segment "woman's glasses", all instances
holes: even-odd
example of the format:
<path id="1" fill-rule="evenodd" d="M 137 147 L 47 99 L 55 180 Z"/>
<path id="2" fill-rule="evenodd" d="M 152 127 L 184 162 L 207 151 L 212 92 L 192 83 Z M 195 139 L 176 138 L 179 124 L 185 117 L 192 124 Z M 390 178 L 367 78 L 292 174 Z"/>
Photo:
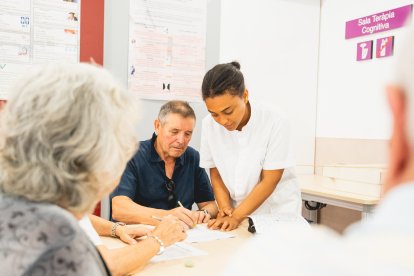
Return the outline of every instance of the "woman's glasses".
<path id="1" fill-rule="evenodd" d="M 176 185 L 174 181 L 170 179 L 169 179 L 165 181 L 165 186 L 169 194 L 168 195 L 167 202 L 168 200 L 169 209 L 173 209 L 173 208 L 177 207 L 177 200 L 175 192 Z"/>

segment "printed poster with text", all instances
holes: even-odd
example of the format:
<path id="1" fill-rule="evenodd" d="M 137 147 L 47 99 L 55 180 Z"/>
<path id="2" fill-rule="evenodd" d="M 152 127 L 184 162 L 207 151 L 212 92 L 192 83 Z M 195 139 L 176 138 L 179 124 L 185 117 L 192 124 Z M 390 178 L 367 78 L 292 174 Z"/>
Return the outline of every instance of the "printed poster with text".
<path id="1" fill-rule="evenodd" d="M 206 2 L 202 0 L 131 0 L 130 5 L 129 56 L 128 73 L 129 89 L 144 99 L 166 100 L 177 99 L 189 101 L 201 101 L 201 85 L 205 70 L 206 12 Z"/>
<path id="2" fill-rule="evenodd" d="M 79 60 L 80 28 L 80 0 L 0 0 L 0 100 L 7 100 L 9 96 L 9 89 L 19 75 L 24 73 L 34 64 L 39 64 L 54 61 L 62 61 L 76 64 Z"/>

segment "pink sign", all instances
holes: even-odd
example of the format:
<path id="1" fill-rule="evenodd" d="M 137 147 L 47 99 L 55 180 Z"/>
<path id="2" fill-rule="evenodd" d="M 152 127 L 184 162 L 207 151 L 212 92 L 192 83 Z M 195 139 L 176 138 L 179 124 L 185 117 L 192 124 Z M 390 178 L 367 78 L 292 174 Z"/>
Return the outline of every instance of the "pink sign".
<path id="1" fill-rule="evenodd" d="M 363 42 L 357 44 L 357 56 L 356 60 L 359 61 L 368 60 L 372 59 L 372 55 L 373 41 L 372 40 Z"/>
<path id="2" fill-rule="evenodd" d="M 348 39 L 361 36 L 370 35 L 376 33 L 390 30 L 394 29 L 399 28 L 407 24 L 411 18 L 413 4 L 409 5 L 390 10 L 367 16 L 346 22 L 346 29 L 345 38 Z"/>
<path id="3" fill-rule="evenodd" d="M 394 37 L 392 36 L 388 37 L 381 38 L 376 40 L 376 57 L 379 58 L 391 56 L 393 55 Z"/>

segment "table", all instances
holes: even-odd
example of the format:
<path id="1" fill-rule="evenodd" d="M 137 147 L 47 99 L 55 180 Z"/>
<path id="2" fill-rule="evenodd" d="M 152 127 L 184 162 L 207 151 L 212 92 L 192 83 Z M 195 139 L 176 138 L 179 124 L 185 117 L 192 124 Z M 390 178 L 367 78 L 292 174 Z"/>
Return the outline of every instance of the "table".
<path id="1" fill-rule="evenodd" d="M 246 219 L 238 228 L 232 231 L 235 235 L 235 237 L 221 240 L 217 240 L 203 243 L 191 243 L 191 245 L 197 248 L 208 252 L 208 256 L 202 256 L 178 259 L 157 263 L 149 263 L 143 270 L 139 272 L 139 275 L 204 275 L 209 274 L 214 275 L 227 265 L 226 264 L 232 257 L 234 253 L 245 244 L 253 234 L 247 231 L 248 221 Z M 126 245 L 118 239 L 116 239 L 109 237 L 101 237 L 102 240 L 105 246 L 109 248 L 118 248 Z M 193 267 L 185 267 L 185 262 L 190 259 L 194 265 Z"/>
<path id="2" fill-rule="evenodd" d="M 299 175 L 298 179 L 300 183 L 302 198 L 305 201 L 309 201 L 318 202 L 330 205 L 361 211 L 362 213 L 362 219 L 365 220 L 372 212 L 372 211 L 379 201 L 381 196 L 381 185 L 350 181 L 337 180 L 333 178 L 315 175 Z"/>

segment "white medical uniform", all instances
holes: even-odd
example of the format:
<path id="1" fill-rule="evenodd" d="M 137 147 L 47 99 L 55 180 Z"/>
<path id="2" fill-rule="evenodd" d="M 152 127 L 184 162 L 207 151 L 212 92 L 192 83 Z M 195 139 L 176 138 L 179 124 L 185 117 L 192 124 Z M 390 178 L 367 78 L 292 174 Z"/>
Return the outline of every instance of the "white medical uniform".
<path id="1" fill-rule="evenodd" d="M 80 221 L 79 219 L 79 224 L 84 232 L 86 233 L 89 238 L 95 246 L 103 245 L 103 243 L 98 234 L 94 228 L 88 216 L 86 214 Z"/>
<path id="2" fill-rule="evenodd" d="M 284 169 L 283 176 L 271 196 L 252 214 L 272 214 L 281 218 L 295 218 L 301 214 L 301 197 L 298 182 L 294 174 L 295 165 L 290 143 L 290 136 L 287 121 L 274 109 L 262 104 L 251 102 L 251 115 L 247 124 L 239 131 L 229 131 L 219 124 L 209 115 L 204 118 L 202 124 L 202 130 L 200 156 L 200 166 L 207 169 L 216 167 L 233 200 L 233 206 L 237 207 L 250 193 L 259 182 L 262 170 L 269 170 Z"/>

